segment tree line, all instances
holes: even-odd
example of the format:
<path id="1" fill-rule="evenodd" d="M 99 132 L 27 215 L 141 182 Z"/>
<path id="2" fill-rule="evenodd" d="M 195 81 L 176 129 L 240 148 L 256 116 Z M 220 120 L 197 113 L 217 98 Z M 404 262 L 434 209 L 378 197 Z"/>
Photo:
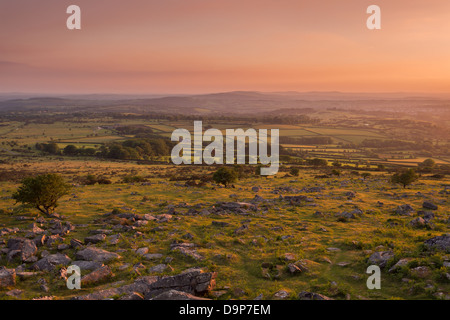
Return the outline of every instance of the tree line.
<path id="1" fill-rule="evenodd" d="M 62 149 L 55 142 L 49 143 L 38 143 L 35 145 L 36 149 L 52 155 L 79 156 L 95 156 L 101 158 L 124 160 L 149 160 L 153 157 L 165 156 L 170 155 L 170 151 L 173 147 L 173 143 L 167 139 L 157 138 L 144 138 L 140 139 L 131 139 L 120 142 L 114 142 L 102 145 L 98 149 L 92 148 L 80 148 L 72 144 L 68 145 Z"/>

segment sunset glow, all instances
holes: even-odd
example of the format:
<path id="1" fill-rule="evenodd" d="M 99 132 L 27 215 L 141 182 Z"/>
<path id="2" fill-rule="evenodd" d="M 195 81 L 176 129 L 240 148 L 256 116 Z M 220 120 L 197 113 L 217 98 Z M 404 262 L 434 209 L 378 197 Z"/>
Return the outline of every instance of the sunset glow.
<path id="1" fill-rule="evenodd" d="M 264 0 L 191 0 L 71 1 L 50 0 L 34 1 L 12 1 L 0 0 L 0 92 L 88 93 L 99 92 L 122 93 L 195 93 L 240 90 L 281 91 L 330 90 L 376 92 L 384 91 L 427 92 L 446 92 L 450 86 L 450 2 L 446 0 L 419 1 L 353 0 L 340 1 Z M 72 31 L 66 29 L 66 7 L 75 3 L 82 8 L 82 30 Z M 368 30 L 366 26 L 366 8 L 375 2 L 382 9 L 382 30 Z"/>

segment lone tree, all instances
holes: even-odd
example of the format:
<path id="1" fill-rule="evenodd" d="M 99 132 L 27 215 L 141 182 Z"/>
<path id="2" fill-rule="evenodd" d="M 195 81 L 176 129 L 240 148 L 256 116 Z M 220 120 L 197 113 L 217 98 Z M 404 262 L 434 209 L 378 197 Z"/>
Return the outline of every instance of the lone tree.
<path id="1" fill-rule="evenodd" d="M 395 173 L 391 178 L 391 182 L 393 183 L 397 183 L 403 185 L 404 188 L 409 185 L 418 180 L 419 178 L 414 169 L 409 169 L 404 171 Z"/>
<path id="2" fill-rule="evenodd" d="M 238 173 L 234 170 L 230 168 L 226 167 L 221 167 L 214 173 L 212 179 L 217 183 L 222 184 L 226 187 L 231 183 L 236 182 L 238 178 Z"/>
<path id="3" fill-rule="evenodd" d="M 420 171 L 425 172 L 429 172 L 433 171 L 433 170 L 436 166 L 436 162 L 432 159 L 427 159 L 420 163 L 418 164 Z"/>
<path id="4" fill-rule="evenodd" d="M 59 174 L 45 174 L 34 177 L 29 177 L 22 180 L 22 184 L 13 195 L 13 199 L 15 199 L 17 203 L 21 202 L 21 203 L 32 206 L 46 215 L 51 216 L 54 214 L 54 210 L 58 205 L 57 203 L 58 199 L 69 193 L 70 187 Z"/>

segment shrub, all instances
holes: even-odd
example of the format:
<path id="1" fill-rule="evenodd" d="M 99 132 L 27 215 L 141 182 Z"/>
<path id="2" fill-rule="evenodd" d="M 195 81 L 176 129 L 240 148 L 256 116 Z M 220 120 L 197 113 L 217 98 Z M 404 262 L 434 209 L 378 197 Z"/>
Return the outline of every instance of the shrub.
<path id="1" fill-rule="evenodd" d="M 78 154 L 78 148 L 74 145 L 67 145 L 63 150 L 63 154 L 69 156 L 73 156 Z"/>
<path id="2" fill-rule="evenodd" d="M 97 183 L 100 184 L 111 184 L 112 182 L 112 181 L 103 177 L 97 177 L 93 175 L 90 174 L 86 176 L 83 183 L 86 185 L 93 185 Z"/>
<path id="3" fill-rule="evenodd" d="M 132 176 L 126 176 L 123 178 L 123 182 L 126 183 L 134 183 L 145 182 L 148 180 L 140 176 L 134 175 L 130 175 Z"/>
<path id="4" fill-rule="evenodd" d="M 409 169 L 404 171 L 395 173 L 391 178 L 391 182 L 395 184 L 399 184 L 403 185 L 404 188 L 409 185 L 418 180 L 419 178 L 414 169 Z"/>
<path id="5" fill-rule="evenodd" d="M 229 184 L 237 181 L 238 175 L 235 170 L 232 169 L 227 167 L 220 167 L 213 175 L 213 179 L 216 183 L 223 184 L 226 188 Z"/>
<path id="6" fill-rule="evenodd" d="M 47 174 L 26 178 L 22 180 L 22 184 L 13 195 L 13 199 L 15 199 L 16 203 L 20 202 L 24 204 L 32 206 L 48 216 L 52 216 L 57 205 L 57 201 L 63 196 L 69 193 L 70 185 L 66 184 L 64 180 L 60 175 L 54 174 Z"/>
<path id="7" fill-rule="evenodd" d="M 370 174 L 372 173 L 365 172 L 360 175 L 362 176 L 364 180 L 372 175 Z"/>
<path id="8" fill-rule="evenodd" d="M 332 175 L 339 176 L 341 175 L 341 171 L 336 169 L 333 169 L 331 172 Z"/>
<path id="9" fill-rule="evenodd" d="M 290 172 L 291 175 L 294 176 L 298 176 L 299 174 L 299 168 L 295 167 L 291 167 Z"/>
<path id="10" fill-rule="evenodd" d="M 323 167 L 328 166 L 328 164 L 327 160 L 318 158 L 313 158 L 315 159 L 311 159 L 307 160 L 308 164 L 317 167 Z"/>

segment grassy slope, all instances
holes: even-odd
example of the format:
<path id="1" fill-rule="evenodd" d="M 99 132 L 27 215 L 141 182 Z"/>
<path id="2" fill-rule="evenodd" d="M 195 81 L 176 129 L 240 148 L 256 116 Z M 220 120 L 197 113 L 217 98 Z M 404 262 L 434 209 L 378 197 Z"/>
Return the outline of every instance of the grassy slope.
<path id="1" fill-rule="evenodd" d="M 248 201 L 254 197 L 251 186 L 260 186 L 264 188 L 259 194 L 266 199 L 275 199 L 279 196 L 269 192 L 275 187 L 288 185 L 298 189 L 319 185 L 328 188 L 321 194 L 312 193 L 315 205 L 292 206 L 285 202 L 275 201 L 270 204 L 267 212 L 248 216 L 231 215 L 221 216 L 176 216 L 181 219 L 165 223 L 167 230 L 152 233 L 153 228 L 161 224 L 153 222 L 139 229 L 144 234 L 144 238 L 135 238 L 133 234 L 122 234 L 126 237 L 116 246 L 104 245 L 107 250 L 125 249 L 122 260 L 111 265 L 116 275 L 113 281 L 123 280 L 128 282 L 137 276 L 129 268 L 119 272 L 118 267 L 127 262 L 132 264 L 140 262 L 149 267 L 163 262 L 165 257 L 171 256 L 175 260 L 169 264 L 175 269 L 170 274 L 179 272 L 189 267 L 199 266 L 218 271 L 217 289 L 232 288 L 219 299 L 230 298 L 251 299 L 262 293 L 265 298 L 271 298 L 276 291 L 284 289 L 292 293 L 292 297 L 304 290 L 315 291 L 341 299 L 349 293 L 352 299 L 365 298 L 383 299 L 396 298 L 431 298 L 430 292 L 440 289 L 450 292 L 450 284 L 439 278 L 443 272 L 439 268 L 444 254 L 421 253 L 421 244 L 426 239 L 449 231 L 446 222 L 450 206 L 444 195 L 439 195 L 443 181 L 424 181 L 406 190 L 398 189 L 392 190 L 383 176 L 373 177 L 365 181 L 347 176 L 334 179 L 316 180 L 314 172 L 303 172 L 296 182 L 289 182 L 294 178 L 249 178 L 236 183 L 236 189 L 187 188 L 176 186 L 161 179 L 153 179 L 150 186 L 116 184 L 104 186 L 81 186 L 74 188 L 73 193 L 78 197 L 68 196 L 62 199 L 58 212 L 74 223 L 90 225 L 77 229 L 66 238 L 67 244 L 72 236 L 81 240 L 88 234 L 88 230 L 103 227 L 92 223 L 96 219 L 115 208 L 129 207 L 141 213 L 167 213 L 167 205 L 185 202 L 191 205 L 199 204 L 207 209 L 217 201 L 235 201 L 228 196 L 235 194 L 239 196 L 238 200 Z M 401 282 L 402 277 L 409 277 L 407 269 L 405 274 L 389 274 L 383 271 L 382 290 L 370 291 L 365 287 L 368 250 L 372 250 L 381 245 L 386 248 L 393 247 L 397 260 L 402 257 L 416 258 L 421 264 L 430 265 L 434 268 L 434 276 L 430 279 L 436 287 L 425 290 L 426 280 L 415 279 L 411 283 Z M 408 203 L 419 210 L 424 199 L 417 191 L 439 204 L 438 217 L 435 222 L 437 230 L 415 230 L 405 225 L 413 218 L 394 216 L 392 212 L 397 205 Z M 118 183 L 119 176 L 135 170 L 144 176 L 151 176 L 154 170 L 169 170 L 165 168 L 128 165 L 124 168 L 114 164 L 93 162 L 71 172 L 67 170 L 71 163 L 62 162 L 60 170 L 66 173 L 68 179 L 83 172 L 108 173 L 118 171 L 110 177 Z M 13 200 L 6 199 L 17 188 L 16 184 L 1 182 L 0 225 L 15 226 L 26 229 L 30 222 L 18 222 L 9 213 L 13 210 Z M 198 252 L 207 258 L 202 261 L 196 261 L 169 250 L 170 243 L 175 240 L 183 240 L 182 236 L 189 232 L 194 236 L 193 242 L 199 246 Z M 309 273 L 293 276 L 286 273 L 286 262 L 281 259 L 288 252 L 296 255 L 297 259 L 303 258 L 318 262 Z M 351 209 L 355 206 L 372 213 L 348 222 L 338 222 L 333 213 Z M 264 261 L 282 266 L 282 276 L 276 280 L 263 277 L 261 265 Z M 161 253 L 165 256 L 161 261 L 150 262 L 139 258 L 131 249 L 148 246 L 151 253 Z M 64 282 L 51 275 L 47 275 L 53 295 L 68 296 L 75 294 L 64 287 Z M 19 281 L 17 287 L 26 290 L 25 297 L 31 298 L 42 294 L 35 280 Z M 245 222 L 249 224 L 249 231 L 241 235 L 235 235 L 233 231 Z M 212 220 L 225 220 L 231 225 L 223 228 L 211 226 Z M 358 195 L 351 201 L 342 195 L 347 191 L 354 191 Z M 400 200 L 391 197 L 391 193 L 408 194 L 407 198 Z M 239 287 L 246 292 L 243 296 L 235 296 L 232 291 Z M 331 214 L 323 218 L 313 216 L 315 210 Z M 399 222 L 399 226 L 389 227 L 388 219 L 394 219 Z M 328 247 L 339 247 L 341 252 L 328 252 Z M 338 262 L 350 262 L 346 267 L 337 266 Z M 34 214 L 33 210 L 26 210 L 19 215 Z M 280 240 L 284 235 L 293 235 L 288 240 Z M 377 207 L 378 200 L 386 204 L 381 208 Z M 66 254 L 73 257 L 73 252 L 69 249 Z M 332 264 L 323 261 L 324 257 L 331 260 Z M 272 230 L 280 225 L 284 230 Z M 348 181 L 347 186 L 342 186 L 343 180 Z M 88 288 L 77 294 L 93 290 Z M 188 209 L 176 209 L 182 213 Z"/>

